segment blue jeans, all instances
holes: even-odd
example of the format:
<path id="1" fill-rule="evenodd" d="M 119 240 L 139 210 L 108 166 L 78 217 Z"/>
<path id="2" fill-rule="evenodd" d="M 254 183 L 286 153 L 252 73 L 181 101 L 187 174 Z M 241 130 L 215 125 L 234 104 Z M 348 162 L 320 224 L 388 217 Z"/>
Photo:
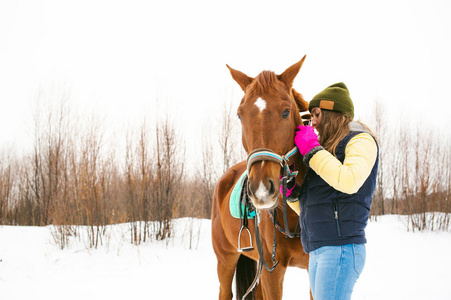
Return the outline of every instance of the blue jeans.
<path id="1" fill-rule="evenodd" d="M 341 246 L 323 246 L 309 253 L 309 274 L 310 286 L 314 300 L 351 299 L 353 288 L 363 269 L 366 258 L 366 249 L 364 244 L 350 244 Z"/>

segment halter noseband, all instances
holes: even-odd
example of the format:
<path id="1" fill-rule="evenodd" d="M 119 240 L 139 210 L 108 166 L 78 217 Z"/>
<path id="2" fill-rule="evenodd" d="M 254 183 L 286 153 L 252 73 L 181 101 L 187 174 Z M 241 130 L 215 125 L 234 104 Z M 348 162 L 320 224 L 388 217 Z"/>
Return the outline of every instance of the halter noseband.
<path id="1" fill-rule="evenodd" d="M 289 167 L 294 161 L 294 155 L 298 152 L 298 148 L 296 146 L 284 155 L 281 156 L 269 149 L 263 148 L 259 148 L 254 150 L 248 155 L 247 164 L 247 171 L 249 176 L 251 167 L 255 162 L 260 161 L 272 161 L 280 164 L 282 168 L 286 168 L 287 180 L 289 180 L 297 175 L 299 171 L 291 171 Z"/>

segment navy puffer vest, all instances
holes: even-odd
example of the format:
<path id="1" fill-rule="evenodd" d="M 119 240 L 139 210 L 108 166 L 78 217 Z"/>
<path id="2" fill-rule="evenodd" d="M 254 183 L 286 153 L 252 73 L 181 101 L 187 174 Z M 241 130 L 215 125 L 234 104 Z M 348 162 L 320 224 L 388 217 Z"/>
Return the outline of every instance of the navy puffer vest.
<path id="1" fill-rule="evenodd" d="M 300 206 L 301 241 L 305 252 L 307 253 L 323 246 L 331 246 L 351 244 L 359 244 L 366 243 L 365 230 L 369 216 L 373 193 L 376 185 L 376 181 L 379 159 L 379 154 L 369 176 L 360 189 L 354 194 L 347 194 L 336 190 L 327 183 L 318 175 L 313 170 L 309 168 L 305 176 L 301 189 Z M 365 132 L 363 131 L 351 131 L 337 146 L 336 151 L 336 155 L 339 161 L 343 163 L 345 156 L 345 150 L 346 146 L 351 139 L 358 134 Z"/>

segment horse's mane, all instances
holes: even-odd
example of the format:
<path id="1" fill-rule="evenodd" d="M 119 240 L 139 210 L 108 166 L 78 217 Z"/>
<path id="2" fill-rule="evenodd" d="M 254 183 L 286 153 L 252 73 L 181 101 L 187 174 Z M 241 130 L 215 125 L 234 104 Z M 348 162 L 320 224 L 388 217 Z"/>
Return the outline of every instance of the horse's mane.
<path id="1" fill-rule="evenodd" d="M 262 71 L 255 79 L 252 84 L 251 89 L 257 93 L 260 94 L 268 94 L 278 90 L 279 85 L 278 82 L 278 78 L 276 74 L 274 72 L 270 71 Z"/>
<path id="2" fill-rule="evenodd" d="M 278 75 L 271 71 L 262 71 L 253 81 L 250 87 L 250 90 L 258 95 L 269 94 L 280 92 L 281 89 L 283 89 L 283 86 L 280 81 Z M 299 111 L 308 111 L 308 102 L 305 101 L 302 95 L 293 89 L 292 88 L 291 94 L 295 102 L 298 107 Z"/>

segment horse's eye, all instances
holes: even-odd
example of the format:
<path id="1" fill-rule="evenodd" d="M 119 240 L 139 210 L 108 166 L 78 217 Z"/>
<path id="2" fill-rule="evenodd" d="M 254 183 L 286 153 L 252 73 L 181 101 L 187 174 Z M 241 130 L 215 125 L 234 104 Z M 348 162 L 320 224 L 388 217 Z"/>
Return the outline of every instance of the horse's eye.
<path id="1" fill-rule="evenodd" d="M 242 122 L 242 118 L 241 118 L 240 114 L 237 114 L 237 116 L 240 121 L 241 122 Z"/>
<path id="2" fill-rule="evenodd" d="M 290 111 L 291 110 L 287 109 L 283 112 L 282 117 L 283 119 L 287 119 L 290 113 Z"/>

